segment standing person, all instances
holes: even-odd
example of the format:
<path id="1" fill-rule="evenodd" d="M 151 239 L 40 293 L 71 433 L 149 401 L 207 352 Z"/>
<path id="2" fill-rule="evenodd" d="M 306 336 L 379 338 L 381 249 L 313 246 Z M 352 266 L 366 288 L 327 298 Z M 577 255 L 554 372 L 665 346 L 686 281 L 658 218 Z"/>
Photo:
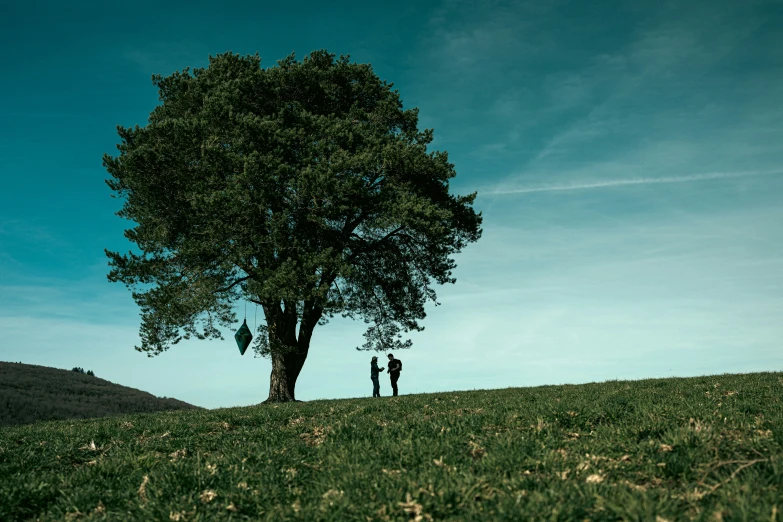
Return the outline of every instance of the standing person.
<path id="1" fill-rule="evenodd" d="M 377 364 L 377 356 L 373 356 L 371 360 L 371 379 L 373 383 L 373 397 L 380 397 L 379 373 L 384 371 L 384 368 L 379 368 Z"/>
<path id="2" fill-rule="evenodd" d="M 398 396 L 398 391 L 397 382 L 399 378 L 402 367 L 401 361 L 394 358 L 393 354 L 389 353 L 388 356 L 389 360 L 388 371 L 390 376 L 392 389 L 393 389 L 393 396 Z"/>

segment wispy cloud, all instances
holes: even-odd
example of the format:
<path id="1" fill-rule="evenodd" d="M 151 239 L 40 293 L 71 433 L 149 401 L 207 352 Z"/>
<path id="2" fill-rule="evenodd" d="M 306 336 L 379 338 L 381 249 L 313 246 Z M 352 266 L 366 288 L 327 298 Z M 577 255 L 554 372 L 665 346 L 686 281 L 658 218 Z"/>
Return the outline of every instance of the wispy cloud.
<path id="1" fill-rule="evenodd" d="M 782 174 L 783 170 L 764 171 L 716 172 L 673 177 L 653 177 L 622 179 L 604 180 L 545 185 L 541 186 L 515 187 L 502 188 L 486 191 L 479 190 L 479 195 L 499 195 L 518 194 L 538 192 L 583 190 L 628 185 L 656 184 L 665 183 L 680 183 L 756 176 Z"/>
<path id="2" fill-rule="evenodd" d="M 592 57 L 581 71 L 567 75 L 560 83 L 550 87 L 552 91 L 576 89 L 580 93 L 602 89 L 602 100 L 586 116 L 575 121 L 556 134 L 535 159 L 536 161 L 552 152 L 553 144 L 563 148 L 572 141 L 581 141 L 586 136 L 595 136 L 597 127 L 610 128 L 608 124 L 623 119 L 630 108 L 629 101 L 638 100 L 645 93 L 657 96 L 666 92 L 680 92 L 691 95 L 694 87 L 703 81 L 705 76 L 728 56 L 745 40 L 764 24 L 764 18 L 759 16 L 748 17 L 743 25 L 734 23 L 732 10 L 720 11 L 695 7 L 685 12 L 676 3 L 669 3 L 664 10 L 678 15 L 661 19 L 654 17 L 636 30 L 635 37 L 626 47 Z M 556 107 L 563 109 L 571 106 L 558 98 L 553 100 Z"/>
<path id="3" fill-rule="evenodd" d="M 669 2 L 641 17 L 624 44 L 600 49 L 583 61 L 583 65 L 567 70 L 549 72 L 542 80 L 537 100 L 537 126 L 527 130 L 524 140 L 529 144 L 538 144 L 538 150 L 519 154 L 520 169 L 502 178 L 493 192 L 505 191 L 500 187 L 545 163 L 551 172 L 569 171 L 590 177 L 590 169 L 574 168 L 573 157 L 578 156 L 580 164 L 599 168 L 600 161 L 612 157 L 651 156 L 644 149 L 656 149 L 664 141 L 670 150 L 676 142 L 683 150 L 712 151 L 715 158 L 728 148 L 758 149 L 767 144 L 757 120 L 763 114 L 780 112 L 769 108 L 779 106 L 780 89 L 770 88 L 770 75 L 752 71 L 740 77 L 724 78 L 720 70 L 726 60 L 737 62 L 736 54 L 765 23 L 765 17 L 739 3 L 717 11 L 702 5 L 682 6 Z M 644 183 L 669 159 L 667 155 L 659 155 L 650 161 L 631 161 L 629 165 L 638 178 L 623 181 L 575 183 L 583 188 Z M 723 90 L 739 89 L 730 103 L 722 103 L 719 96 L 705 96 L 705 89 Z M 519 191 L 570 190 L 570 186 L 560 184 L 554 187 Z M 706 169 L 714 168 L 705 158 L 694 158 Z M 772 115 L 772 127 L 779 129 L 779 117 Z M 655 183 L 677 182 L 670 178 L 656 178 Z M 723 125 L 729 118 L 733 121 L 731 126 Z M 735 24 L 737 17 L 746 23 Z"/>
<path id="4" fill-rule="evenodd" d="M 580 125 L 569 128 L 559 133 L 549 140 L 541 151 L 530 161 L 529 165 L 533 165 L 544 158 L 558 151 L 560 147 L 565 144 L 572 144 L 576 142 L 586 141 L 603 134 L 608 127 L 605 121 L 602 121 L 594 117 L 598 110 L 594 110 Z"/>

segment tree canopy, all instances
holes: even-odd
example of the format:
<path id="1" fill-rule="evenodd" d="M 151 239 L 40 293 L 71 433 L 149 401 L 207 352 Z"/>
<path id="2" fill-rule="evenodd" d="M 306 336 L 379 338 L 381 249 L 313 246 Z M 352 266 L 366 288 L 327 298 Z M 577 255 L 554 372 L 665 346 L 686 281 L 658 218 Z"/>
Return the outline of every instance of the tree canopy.
<path id="1" fill-rule="evenodd" d="M 152 110 L 146 127 L 116 127 L 121 140 L 118 157 L 105 155 L 102 162 L 112 177 L 105 182 L 124 203 L 118 215 L 136 224 L 124 234 L 141 252 L 123 254 L 107 251 L 110 267 L 109 280 L 128 284 L 141 310 L 140 350 L 154 356 L 184 338 L 223 338 L 217 326 L 235 327 L 235 303 L 242 300 L 258 303 L 264 310 L 265 322 L 256 333 L 255 351 L 284 366 L 287 355 L 304 362 L 314 327 L 337 314 L 353 318 L 360 316 L 369 324 L 362 349 L 378 351 L 410 347 L 400 333 L 420 329 L 426 300 L 437 302 L 433 284 L 455 283 L 451 270 L 457 265 L 450 256 L 480 238 L 482 217 L 471 208 L 477 193 L 457 197 L 448 193 L 448 180 L 457 175 L 445 152 L 427 152 L 434 131 L 417 129 L 418 109 L 404 110 L 398 92 L 375 74 L 369 64 L 358 64 L 324 51 L 315 51 L 298 63 L 293 54 L 264 70 L 258 55 L 242 57 L 231 53 L 210 57 L 208 67 L 152 77 L 162 103 Z"/>

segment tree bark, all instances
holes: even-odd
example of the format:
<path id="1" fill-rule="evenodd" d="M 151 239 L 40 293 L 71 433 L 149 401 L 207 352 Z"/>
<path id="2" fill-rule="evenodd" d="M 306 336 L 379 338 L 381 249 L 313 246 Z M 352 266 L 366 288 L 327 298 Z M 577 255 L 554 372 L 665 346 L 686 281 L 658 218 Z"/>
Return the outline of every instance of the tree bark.
<path id="1" fill-rule="evenodd" d="M 295 401 L 295 387 L 296 381 L 306 359 L 307 352 L 301 353 L 298 349 L 290 353 L 283 354 L 277 353 L 272 353 L 272 369 L 270 379 L 270 387 L 269 396 L 265 403 L 290 402 Z"/>
<path id="2" fill-rule="evenodd" d="M 295 384 L 302 369 L 308 353 L 313 329 L 320 317 L 320 310 L 316 307 L 312 308 L 306 306 L 300 326 L 298 340 L 296 336 L 297 315 L 294 307 L 286 303 L 286 311 L 282 312 L 279 308 L 275 309 L 270 307 L 267 317 L 274 317 L 273 322 L 276 328 L 270 328 L 270 337 L 272 366 L 269 396 L 264 403 L 295 402 Z"/>

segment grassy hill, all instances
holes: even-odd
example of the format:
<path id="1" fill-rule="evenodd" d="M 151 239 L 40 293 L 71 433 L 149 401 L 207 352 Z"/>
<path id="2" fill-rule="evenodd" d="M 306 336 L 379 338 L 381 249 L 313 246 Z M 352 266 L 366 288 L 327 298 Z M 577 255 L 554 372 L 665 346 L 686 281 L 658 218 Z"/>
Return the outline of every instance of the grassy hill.
<path id="1" fill-rule="evenodd" d="M 136 415 L 92 420 L 57 422 L 0 429 L 0 520 L 234 520 L 431 521 L 543 520 L 580 521 L 781 520 L 783 498 L 783 373 L 748 374 L 413 395 L 378 399 L 370 398 Z"/>
<path id="2" fill-rule="evenodd" d="M 149 393 L 112 383 L 97 377 L 71 371 L 41 366 L 4 362 L 0 362 L 0 427 L 33 423 L 40 421 L 103 417 L 118 414 L 139 413 L 198 408 L 174 398 L 158 398 Z"/>

